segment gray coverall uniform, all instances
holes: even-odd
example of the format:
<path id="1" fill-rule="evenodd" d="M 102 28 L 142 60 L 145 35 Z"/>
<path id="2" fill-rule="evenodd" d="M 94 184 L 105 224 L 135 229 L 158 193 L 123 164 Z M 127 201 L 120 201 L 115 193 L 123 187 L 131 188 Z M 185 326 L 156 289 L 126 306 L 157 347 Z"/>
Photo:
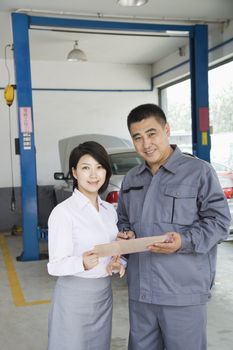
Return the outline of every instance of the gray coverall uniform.
<path id="1" fill-rule="evenodd" d="M 206 350 L 206 303 L 210 296 L 210 291 L 215 277 L 217 244 L 227 238 L 230 222 L 230 214 L 227 202 L 215 171 L 209 163 L 187 154 L 183 154 L 177 146 L 173 146 L 174 152 L 164 165 L 160 167 L 154 177 L 145 162 L 129 171 L 123 181 L 118 204 L 118 230 L 132 229 L 135 233 L 137 238 L 141 237 L 161 235 L 167 232 L 175 231 L 181 235 L 182 243 L 180 250 L 172 254 L 162 254 L 147 252 L 131 254 L 128 259 L 127 276 L 129 292 L 130 325 L 129 350 L 194 350 Z"/>

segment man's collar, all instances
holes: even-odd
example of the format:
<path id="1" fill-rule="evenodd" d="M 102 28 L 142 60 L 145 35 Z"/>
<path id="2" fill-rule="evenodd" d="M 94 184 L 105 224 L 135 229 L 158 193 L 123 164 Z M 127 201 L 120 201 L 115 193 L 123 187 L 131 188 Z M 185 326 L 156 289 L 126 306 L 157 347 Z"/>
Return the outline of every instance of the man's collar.
<path id="1" fill-rule="evenodd" d="M 170 172 L 175 174 L 176 172 L 178 159 L 181 157 L 182 153 L 178 147 L 176 146 L 178 145 L 169 145 L 172 147 L 173 151 L 169 158 L 168 159 L 162 166 L 167 170 Z"/>
<path id="2" fill-rule="evenodd" d="M 139 175 L 147 169 L 149 169 L 149 168 L 145 161 L 143 161 L 138 167 L 136 174 L 137 175 Z"/>
<path id="3" fill-rule="evenodd" d="M 170 172 L 175 174 L 176 173 L 177 165 L 178 165 L 177 163 L 180 158 L 182 155 L 182 153 L 178 146 L 171 144 L 173 145 L 169 145 L 173 148 L 173 151 L 171 155 L 166 162 L 162 165 L 160 165 Z M 150 172 L 150 168 L 144 160 L 143 162 L 138 168 L 136 175 L 139 175 L 146 170 L 149 170 Z"/>

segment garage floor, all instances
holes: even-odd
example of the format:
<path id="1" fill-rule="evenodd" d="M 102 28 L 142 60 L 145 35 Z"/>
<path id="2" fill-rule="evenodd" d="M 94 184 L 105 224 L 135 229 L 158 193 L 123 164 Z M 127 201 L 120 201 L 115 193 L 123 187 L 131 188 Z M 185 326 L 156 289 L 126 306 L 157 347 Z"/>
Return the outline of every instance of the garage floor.
<path id="1" fill-rule="evenodd" d="M 13 236 L 9 234 L 0 234 L 0 339 L 0 350 L 46 350 L 47 346 L 47 319 L 49 303 L 55 282 L 54 278 L 48 276 L 46 269 L 47 260 L 43 260 L 35 262 L 18 262 L 15 258 L 22 253 L 22 238 L 19 236 Z M 208 305 L 208 349 L 213 350 L 232 350 L 233 327 L 233 242 L 224 242 L 219 246 L 217 275 L 215 285 L 213 289 L 212 298 Z M 127 290 L 125 278 L 121 280 L 119 278 L 113 277 L 114 305 L 112 344 L 111 350 L 127 350 L 128 324 L 127 295 Z M 46 244 L 41 242 L 41 252 L 46 252 Z"/>

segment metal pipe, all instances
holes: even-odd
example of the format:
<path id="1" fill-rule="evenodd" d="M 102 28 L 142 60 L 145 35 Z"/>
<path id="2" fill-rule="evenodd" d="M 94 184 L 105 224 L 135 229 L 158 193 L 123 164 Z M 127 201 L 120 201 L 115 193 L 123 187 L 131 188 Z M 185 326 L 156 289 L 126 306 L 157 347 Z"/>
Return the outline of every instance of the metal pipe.
<path id="1" fill-rule="evenodd" d="M 90 18 L 101 19 L 114 20 L 118 19 L 119 20 L 135 21 L 152 22 L 152 23 L 159 22 L 185 23 L 206 24 L 210 24 L 229 23 L 230 19 L 228 18 L 219 19 L 219 18 L 208 19 L 200 18 L 190 18 L 192 17 L 184 18 L 178 18 L 164 17 L 166 16 L 160 17 L 150 17 L 128 16 L 122 16 L 99 13 L 94 14 L 86 13 L 70 12 L 62 11 L 42 10 L 26 8 L 20 8 L 13 11 L 16 13 L 33 13 L 46 15 L 61 16 L 66 16 L 90 19 Z"/>

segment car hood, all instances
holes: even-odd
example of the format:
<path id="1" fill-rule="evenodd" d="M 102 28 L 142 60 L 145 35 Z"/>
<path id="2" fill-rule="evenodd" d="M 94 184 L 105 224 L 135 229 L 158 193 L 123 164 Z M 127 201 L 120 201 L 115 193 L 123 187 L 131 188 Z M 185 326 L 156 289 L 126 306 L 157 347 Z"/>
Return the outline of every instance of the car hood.
<path id="1" fill-rule="evenodd" d="M 132 149 L 132 142 L 129 140 L 109 135 L 95 134 L 84 134 L 80 135 L 75 135 L 75 136 L 59 140 L 58 144 L 61 167 L 61 171 L 67 176 L 69 169 L 68 165 L 69 163 L 69 157 L 72 150 L 81 143 L 88 141 L 94 141 L 100 143 L 107 150 L 126 148 Z"/>

